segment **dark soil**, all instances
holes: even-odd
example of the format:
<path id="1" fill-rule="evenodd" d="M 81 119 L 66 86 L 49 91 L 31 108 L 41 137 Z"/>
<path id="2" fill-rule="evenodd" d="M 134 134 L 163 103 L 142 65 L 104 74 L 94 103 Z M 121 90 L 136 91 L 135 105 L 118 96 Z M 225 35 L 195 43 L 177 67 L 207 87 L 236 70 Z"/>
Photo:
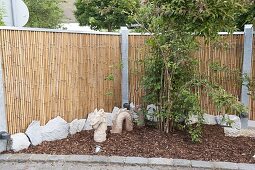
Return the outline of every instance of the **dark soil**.
<path id="1" fill-rule="evenodd" d="M 127 132 L 125 131 L 121 134 L 113 134 L 107 133 L 107 141 L 100 144 L 93 141 L 93 131 L 83 131 L 67 138 L 62 140 L 51 142 L 44 142 L 40 145 L 30 147 L 26 150 L 21 151 L 20 153 L 51 154 L 60 154 L 64 155 L 71 154 L 91 155 L 95 154 L 95 146 L 99 145 L 103 148 L 97 155 L 133 156 L 144 157 L 155 157 L 174 158 L 195 160 L 218 161 L 224 161 L 248 163 L 255 163 L 255 159 L 253 157 L 255 154 L 255 138 L 243 137 L 224 137 L 223 127 L 215 126 L 203 125 L 203 137 L 201 143 L 192 143 L 188 135 L 183 132 L 178 131 L 168 134 L 163 133 L 154 128 L 144 127 L 140 128 L 136 127 L 132 132 Z"/>

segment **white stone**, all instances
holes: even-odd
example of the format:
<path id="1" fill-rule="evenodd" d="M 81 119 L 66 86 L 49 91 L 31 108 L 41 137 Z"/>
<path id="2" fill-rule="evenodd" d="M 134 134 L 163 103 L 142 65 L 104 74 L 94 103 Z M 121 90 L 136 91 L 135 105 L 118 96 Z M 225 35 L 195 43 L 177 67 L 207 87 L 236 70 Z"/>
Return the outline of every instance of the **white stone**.
<path id="1" fill-rule="evenodd" d="M 42 135 L 43 141 L 51 141 L 63 139 L 67 137 L 69 133 L 69 125 L 65 120 L 58 116 L 58 117 L 55 118 L 49 121 L 46 125 L 42 127 Z"/>
<path id="2" fill-rule="evenodd" d="M 157 107 L 153 104 L 151 104 L 147 106 L 147 112 L 146 116 L 147 120 L 153 121 L 156 122 L 157 120 L 155 113 L 156 113 Z"/>
<path id="3" fill-rule="evenodd" d="M 131 110 L 135 109 L 135 105 L 132 101 L 130 104 L 130 110 Z"/>
<path id="4" fill-rule="evenodd" d="M 204 124 L 213 125 L 217 124 L 216 120 L 214 115 L 206 114 L 203 115 L 204 120 Z"/>
<path id="5" fill-rule="evenodd" d="M 233 122 L 231 125 L 232 128 L 239 130 L 241 129 L 241 122 L 240 117 L 239 117 L 235 115 L 230 115 L 228 116 L 229 120 Z"/>
<path id="6" fill-rule="evenodd" d="M 83 130 L 92 130 L 93 129 L 90 123 L 89 119 L 86 119 L 85 124 L 83 128 Z"/>
<path id="7" fill-rule="evenodd" d="M 28 137 L 23 133 L 16 133 L 18 134 L 11 135 L 12 140 L 12 144 L 11 149 L 15 152 L 25 149 L 27 149 L 30 145 L 30 143 Z"/>
<path id="8" fill-rule="evenodd" d="M 83 128 L 83 130 L 92 130 L 93 129 L 90 123 L 92 114 L 94 113 L 92 112 L 93 113 L 89 113 L 87 119 Z"/>
<path id="9" fill-rule="evenodd" d="M 226 121 L 225 121 L 228 116 L 229 115 L 224 114 L 226 115 L 219 115 L 215 116 L 216 122 L 218 125 L 227 126 L 227 125 Z"/>
<path id="10" fill-rule="evenodd" d="M 42 137 L 42 127 L 40 125 L 40 121 L 32 121 L 32 122 L 28 127 L 25 133 L 29 138 L 31 142 L 31 144 L 35 146 L 41 144 L 43 140 Z"/>
<path id="11" fill-rule="evenodd" d="M 78 119 L 80 120 L 76 119 L 72 121 L 69 125 L 70 125 L 69 132 L 72 136 L 73 135 L 77 133 L 82 131 L 85 125 L 86 119 Z"/>
<path id="12" fill-rule="evenodd" d="M 193 124 L 198 123 L 198 116 L 196 115 L 192 115 L 189 119 L 189 124 Z"/>
<path id="13" fill-rule="evenodd" d="M 139 117 L 137 113 L 136 112 L 132 112 L 131 117 L 132 115 L 132 119 L 137 120 L 138 120 Z"/>
<path id="14" fill-rule="evenodd" d="M 0 153 L 4 151 L 6 151 L 7 145 L 7 140 L 0 140 Z"/>
<path id="15" fill-rule="evenodd" d="M 224 130 L 225 136 L 236 137 L 240 136 L 240 130 L 228 127 L 224 127 Z"/>

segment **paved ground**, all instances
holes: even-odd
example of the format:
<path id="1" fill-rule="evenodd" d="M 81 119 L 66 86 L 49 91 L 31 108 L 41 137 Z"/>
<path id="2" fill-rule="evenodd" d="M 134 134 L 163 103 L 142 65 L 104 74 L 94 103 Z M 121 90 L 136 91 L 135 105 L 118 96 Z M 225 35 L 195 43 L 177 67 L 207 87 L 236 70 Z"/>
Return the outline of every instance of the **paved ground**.
<path id="1" fill-rule="evenodd" d="M 153 158 L 129 157 L 125 157 L 113 156 L 109 157 L 105 156 L 89 155 L 57 155 L 35 154 L 0 154 L 0 170 L 36 170 L 53 169 L 74 170 L 78 169 L 99 170 L 119 170 L 117 169 L 126 170 L 198 170 L 221 169 L 229 169 L 233 170 L 237 169 L 250 170 L 255 170 L 255 164 L 240 164 L 228 162 L 216 162 L 200 161 L 180 159 Z"/>
<path id="2" fill-rule="evenodd" d="M 16 163 L 12 163 L 8 162 L 10 163 L 0 163 L 0 170 L 50 170 L 52 169 L 57 170 L 207 170 L 203 168 L 199 168 L 179 167 L 173 167 L 153 166 L 146 166 L 132 165 L 134 166 L 126 165 L 119 165 L 99 164 L 94 164 L 74 163 L 62 163 L 64 162 L 58 163 L 34 163 L 36 162 L 30 163 L 20 163 L 14 162 Z"/>

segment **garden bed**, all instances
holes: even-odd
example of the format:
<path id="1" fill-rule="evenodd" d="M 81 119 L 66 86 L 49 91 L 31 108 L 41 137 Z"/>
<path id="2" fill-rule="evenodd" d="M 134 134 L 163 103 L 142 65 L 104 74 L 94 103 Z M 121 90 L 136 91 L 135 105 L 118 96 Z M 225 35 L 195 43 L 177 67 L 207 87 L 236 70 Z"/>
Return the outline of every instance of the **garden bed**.
<path id="1" fill-rule="evenodd" d="M 121 134 L 111 134 L 108 130 L 107 139 L 104 143 L 96 143 L 93 139 L 93 131 L 83 131 L 67 138 L 62 140 L 50 142 L 43 142 L 41 145 L 29 147 L 28 149 L 18 152 L 20 153 L 49 154 L 59 154 L 63 155 L 76 154 L 92 155 L 95 154 L 95 146 L 99 144 L 102 148 L 100 152 L 96 155 L 105 155 L 110 156 L 114 155 L 121 156 L 155 157 L 174 158 L 194 160 L 219 161 L 225 161 L 243 163 L 255 163 L 255 159 L 253 157 L 255 153 L 255 138 L 247 137 L 228 137 L 224 136 L 223 128 L 216 125 L 203 125 L 203 135 L 202 142 L 196 144 L 192 143 L 188 135 L 180 131 L 176 131 L 172 133 L 168 134 L 163 133 L 155 129 L 147 127 L 135 127 L 132 132 L 127 132 L 125 131 Z"/>

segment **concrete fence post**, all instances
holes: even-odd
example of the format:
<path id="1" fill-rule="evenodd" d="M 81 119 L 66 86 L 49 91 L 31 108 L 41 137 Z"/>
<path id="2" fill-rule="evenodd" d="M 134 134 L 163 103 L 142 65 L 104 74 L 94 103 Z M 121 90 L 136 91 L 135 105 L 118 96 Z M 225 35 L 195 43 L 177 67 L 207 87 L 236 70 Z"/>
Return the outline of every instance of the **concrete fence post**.
<path id="1" fill-rule="evenodd" d="M 3 65 L 2 58 L 1 56 L 0 59 L 1 57 L 0 66 L 0 132 L 3 131 L 4 131 L 8 132 L 7 119 L 5 104 L 5 98 L 4 87 L 3 74 L 3 70 L 2 63 Z M 6 140 L 0 140 L 0 152 L 4 151 L 6 150 L 7 142 Z"/>
<path id="2" fill-rule="evenodd" d="M 122 71 L 122 79 L 121 83 L 122 95 L 122 107 L 124 103 L 129 103 L 129 94 L 128 73 L 128 39 L 129 31 L 127 27 L 121 27 L 120 31 L 121 37 L 121 53 Z"/>
<path id="3" fill-rule="evenodd" d="M 249 24 L 250 25 L 245 25 L 244 30 L 244 54 L 243 59 L 242 74 L 245 75 L 245 74 L 250 75 L 252 70 L 252 54 L 253 36 L 253 26 Z M 242 86 L 241 93 L 241 101 L 244 105 L 248 107 L 249 105 L 249 100 L 248 89 L 246 85 L 247 84 L 243 84 Z M 242 127 L 245 128 L 246 128 L 246 125 Z"/>
<path id="4" fill-rule="evenodd" d="M 252 52 L 253 34 L 253 26 L 251 25 L 245 25 L 244 32 L 244 56 L 243 61 L 242 74 L 245 74 L 250 75 L 251 71 L 252 63 Z M 249 102 L 248 89 L 246 85 L 243 85 L 242 88 L 241 98 L 241 102 L 247 106 L 249 105 Z"/>

